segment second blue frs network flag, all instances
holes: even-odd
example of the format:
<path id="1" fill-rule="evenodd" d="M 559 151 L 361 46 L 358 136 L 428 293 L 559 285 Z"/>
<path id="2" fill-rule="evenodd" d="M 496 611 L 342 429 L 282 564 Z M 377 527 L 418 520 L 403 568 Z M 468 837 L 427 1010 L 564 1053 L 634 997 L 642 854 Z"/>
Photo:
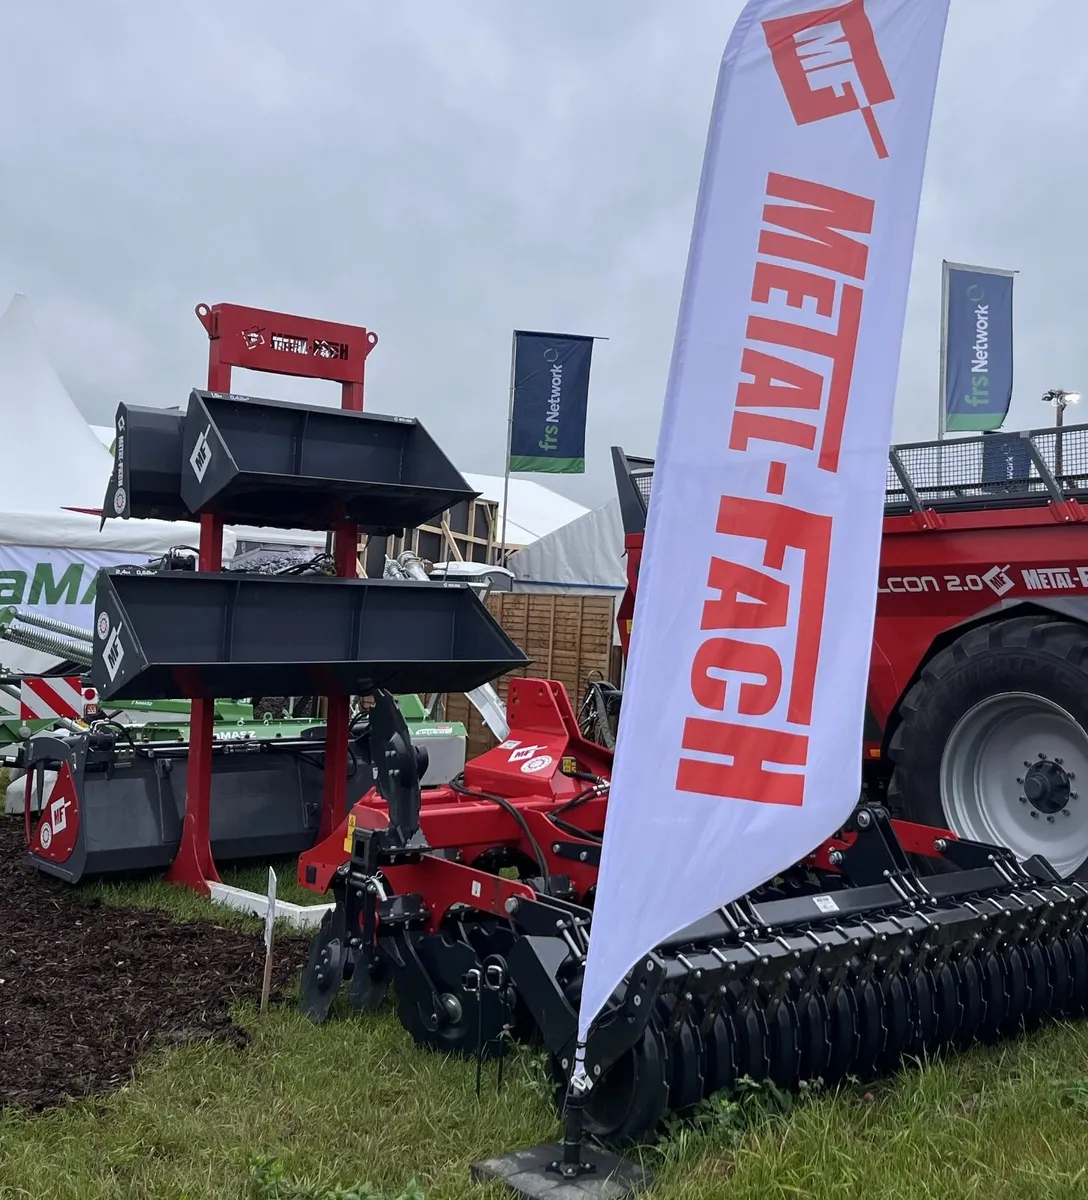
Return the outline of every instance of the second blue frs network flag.
<path id="1" fill-rule="evenodd" d="M 594 338 L 587 336 L 526 331 L 515 331 L 509 470 L 513 472 L 585 473 L 585 438 L 591 359 Z"/>
<path id="2" fill-rule="evenodd" d="M 981 432 L 999 429 L 1008 415 L 1013 385 L 1013 294 L 1014 272 L 945 262 L 943 283 L 942 360 L 944 364 L 942 422 L 942 432 Z"/>

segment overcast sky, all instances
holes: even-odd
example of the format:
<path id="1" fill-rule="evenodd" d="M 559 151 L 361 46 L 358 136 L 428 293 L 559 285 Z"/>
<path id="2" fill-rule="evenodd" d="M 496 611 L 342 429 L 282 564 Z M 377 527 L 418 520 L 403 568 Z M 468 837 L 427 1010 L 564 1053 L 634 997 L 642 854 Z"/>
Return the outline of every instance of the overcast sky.
<path id="1" fill-rule="evenodd" d="M 606 335 L 594 352 L 586 476 L 534 478 L 588 504 L 613 495 L 609 445 L 653 455 L 709 113 L 719 62 L 740 0 L 322 0 L 189 0 L 174 4 L 121 0 L 5 0 L 0 55 L 0 310 L 17 290 L 27 294 L 59 376 L 90 421 L 111 424 L 116 401 L 178 405 L 205 380 L 207 343 L 192 307 L 224 300 L 365 325 L 381 337 L 368 368 L 367 407 L 421 417 L 463 470 L 502 473 L 512 327 Z M 941 259 L 1017 269 L 1014 428 L 1050 423 L 1039 397 L 1047 387 L 1088 388 L 1084 130 L 1088 122 L 1088 3 L 1076 0 L 952 0 L 922 207 L 896 410 L 897 441 L 936 434 Z M 337 400 L 336 386 L 238 374 L 235 389 L 257 395 Z"/>

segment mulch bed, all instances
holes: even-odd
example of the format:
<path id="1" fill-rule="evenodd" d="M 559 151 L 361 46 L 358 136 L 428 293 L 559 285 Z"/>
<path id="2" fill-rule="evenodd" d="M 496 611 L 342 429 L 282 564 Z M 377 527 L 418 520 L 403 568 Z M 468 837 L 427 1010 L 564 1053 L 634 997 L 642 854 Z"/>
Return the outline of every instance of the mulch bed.
<path id="1" fill-rule="evenodd" d="M 75 895 L 67 885 L 27 871 L 22 865 L 24 849 L 22 822 L 0 817 L 0 1109 L 10 1105 L 35 1111 L 124 1085 L 140 1055 L 149 1049 L 209 1038 L 244 1046 L 247 1034 L 230 1020 L 230 1007 L 240 999 L 259 1003 L 264 961 L 263 938 L 207 922 L 184 924 L 157 913 L 113 908 Z M 280 1000 L 306 961 L 308 938 L 279 936 L 270 999 Z"/>

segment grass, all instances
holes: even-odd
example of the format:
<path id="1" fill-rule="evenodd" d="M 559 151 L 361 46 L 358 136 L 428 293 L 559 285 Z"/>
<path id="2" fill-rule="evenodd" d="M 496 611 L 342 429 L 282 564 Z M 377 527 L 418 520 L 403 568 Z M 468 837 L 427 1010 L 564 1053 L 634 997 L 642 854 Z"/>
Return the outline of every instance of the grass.
<path id="1" fill-rule="evenodd" d="M 221 906 L 212 906 L 203 898 L 185 889 L 170 887 L 155 879 L 123 882 L 94 880 L 79 884 L 74 890 L 77 894 L 117 906 L 162 911 L 176 920 L 188 921 L 206 918 L 213 912 L 217 923 L 244 929 L 263 929 L 263 921 Z M 303 888 L 297 881 L 297 859 L 271 863 L 277 877 L 277 900 L 306 905 L 322 904 L 326 898 Z M 223 883 L 266 895 L 268 879 L 266 867 L 219 868 Z M 290 933 L 290 927 L 278 920 L 277 929 Z"/>
<path id="2" fill-rule="evenodd" d="M 149 1056 L 122 1091 L 36 1116 L 0 1113 L 0 1197 L 59 1200 L 319 1200 L 489 1200 L 507 1193 L 469 1183 L 469 1164 L 479 1158 L 556 1137 L 560 1130 L 535 1061 L 523 1050 L 507 1061 L 503 1093 L 495 1093 L 494 1066 L 485 1067 L 481 1099 L 475 1096 L 475 1065 L 418 1051 L 390 1010 L 376 1016 L 344 1015 L 316 1028 L 285 1006 L 261 1015 L 249 1008 L 237 1014 L 253 1036 L 244 1052 L 218 1045 L 196 1044 Z M 667 1140 L 641 1153 L 658 1181 L 646 1200 L 930 1200 L 1059 1200 L 1088 1197 L 1088 1025 L 1055 1025 L 1027 1039 L 914 1068 L 868 1092 L 856 1087 L 792 1101 L 763 1093 L 706 1105 L 696 1121 L 677 1126 Z M 206 902 L 160 884 L 93 886 L 84 889 L 110 902 L 162 909 L 187 920 L 208 914 Z M 264 872 L 231 877 L 243 886 L 263 888 Z M 259 935 L 259 921 L 230 916 Z"/>

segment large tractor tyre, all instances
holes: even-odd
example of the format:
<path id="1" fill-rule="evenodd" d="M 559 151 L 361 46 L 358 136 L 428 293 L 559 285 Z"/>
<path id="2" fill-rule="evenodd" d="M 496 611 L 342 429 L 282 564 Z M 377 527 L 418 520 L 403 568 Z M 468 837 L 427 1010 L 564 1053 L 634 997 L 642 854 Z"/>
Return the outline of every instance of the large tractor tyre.
<path id="1" fill-rule="evenodd" d="M 900 704 L 901 721 L 888 747 L 894 768 L 888 791 L 888 805 L 897 816 L 927 824 L 946 826 L 959 836 L 1006 846 L 1022 859 L 1041 854 L 1064 876 L 1088 874 L 1088 628 L 1056 617 L 1038 615 L 1001 620 L 970 630 L 932 658 Z"/>

